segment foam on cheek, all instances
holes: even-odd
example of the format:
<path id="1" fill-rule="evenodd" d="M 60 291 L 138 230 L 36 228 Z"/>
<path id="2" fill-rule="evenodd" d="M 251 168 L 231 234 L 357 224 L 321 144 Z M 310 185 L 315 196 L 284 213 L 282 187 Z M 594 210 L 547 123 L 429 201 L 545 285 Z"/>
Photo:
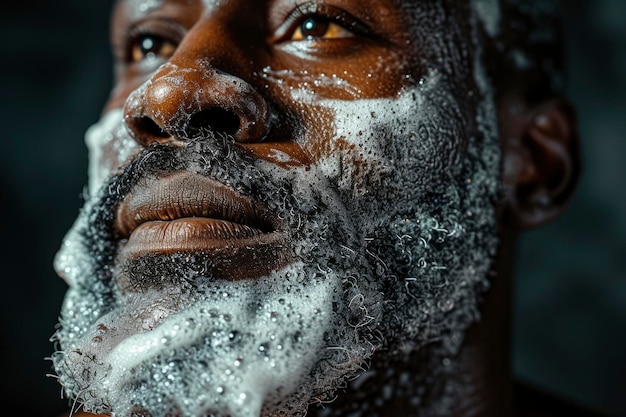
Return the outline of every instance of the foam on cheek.
<path id="1" fill-rule="evenodd" d="M 198 416 L 213 413 L 235 417 L 259 416 L 263 405 L 275 402 L 298 388 L 298 383 L 311 369 L 323 342 L 323 337 L 332 313 L 331 302 L 338 280 L 334 278 L 313 282 L 295 292 L 288 276 L 295 277 L 304 265 L 293 265 L 260 282 L 243 281 L 224 287 L 207 288 L 208 297 L 179 313 L 169 316 L 154 330 L 128 337 L 112 350 L 106 359 L 110 369 L 101 384 L 108 397 L 131 408 L 134 404 L 133 391 L 127 389 L 133 378 L 141 376 L 147 386 L 157 385 L 160 392 L 171 392 L 172 400 L 184 415 Z M 188 361 L 184 369 L 170 368 L 164 357 L 177 357 L 171 353 L 192 346 L 202 346 L 204 361 Z M 134 373 L 137 367 L 152 361 L 159 364 L 144 370 L 150 375 Z M 112 314 L 101 319 L 103 323 L 119 323 L 125 320 Z M 146 405 L 149 411 L 154 412 L 154 405 Z"/>
<path id="2" fill-rule="evenodd" d="M 89 151 L 89 193 L 92 198 L 98 190 L 114 171 L 124 163 L 138 148 L 137 143 L 129 136 L 123 121 L 123 109 L 115 109 L 110 111 L 98 122 L 90 127 L 85 134 L 85 142 Z"/>
<path id="3" fill-rule="evenodd" d="M 314 98 L 317 89 L 331 89 L 345 92 L 349 96 L 356 99 L 361 97 L 362 91 L 350 83 L 345 77 L 348 73 L 340 74 L 333 73 L 329 74 L 317 74 L 314 76 L 310 74 L 305 70 L 298 72 L 291 70 L 274 70 L 268 66 L 263 68 L 261 75 L 264 79 L 280 86 L 286 82 L 297 85 L 297 87 L 289 87 L 295 100 L 299 101 L 298 96 L 302 94 L 308 95 Z"/>
<path id="4" fill-rule="evenodd" d="M 395 98 L 373 99 L 363 99 L 350 101 L 336 100 L 322 100 L 315 103 L 334 111 L 334 141 L 344 141 L 348 146 L 337 145 L 337 151 L 323 157 L 319 163 L 319 167 L 327 178 L 335 179 L 340 190 L 350 190 L 357 196 L 369 192 L 362 182 L 366 181 L 370 184 L 379 184 L 381 176 L 392 172 L 395 161 L 392 146 L 403 140 L 409 143 L 417 128 L 417 122 L 426 114 L 437 110 L 425 107 L 426 94 L 437 85 L 438 77 L 432 74 L 415 87 L 404 90 Z"/>

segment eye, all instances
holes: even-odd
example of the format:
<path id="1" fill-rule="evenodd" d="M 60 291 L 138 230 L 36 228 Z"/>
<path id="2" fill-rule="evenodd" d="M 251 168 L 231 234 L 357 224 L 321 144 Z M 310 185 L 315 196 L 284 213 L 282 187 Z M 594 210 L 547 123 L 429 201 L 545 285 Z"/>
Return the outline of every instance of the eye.
<path id="1" fill-rule="evenodd" d="M 363 37 L 368 37 L 370 34 L 369 28 L 351 14 L 340 8 L 323 3 L 310 2 L 298 6 L 286 17 L 283 24 L 277 29 L 276 34 L 273 38 L 276 43 L 288 42 L 309 41 L 346 40 L 350 38 Z"/>
<path id="2" fill-rule="evenodd" d="M 327 18 L 318 16 L 311 16 L 302 21 L 295 29 L 289 40 L 295 41 L 321 39 L 333 39 L 351 37 L 355 35 L 349 30 L 336 23 L 331 21 Z"/>
<path id="3" fill-rule="evenodd" d="M 139 63 L 146 60 L 158 59 L 161 60 L 169 60 L 174 53 L 177 47 L 177 44 L 163 37 L 152 34 L 140 34 L 131 38 L 128 47 L 127 60 L 132 63 Z"/>

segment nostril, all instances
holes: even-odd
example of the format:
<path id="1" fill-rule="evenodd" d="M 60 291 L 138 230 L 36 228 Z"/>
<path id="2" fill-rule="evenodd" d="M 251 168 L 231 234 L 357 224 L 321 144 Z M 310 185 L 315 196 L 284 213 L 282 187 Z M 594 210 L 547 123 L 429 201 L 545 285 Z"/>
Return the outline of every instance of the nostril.
<path id="1" fill-rule="evenodd" d="M 158 138 L 167 138 L 171 135 L 165 131 L 153 120 L 149 117 L 143 117 L 139 117 L 134 119 L 132 123 L 134 124 L 135 131 L 140 132 L 143 137 L 143 135 Z"/>
<path id="2" fill-rule="evenodd" d="M 218 107 L 213 107 L 201 111 L 192 115 L 189 120 L 189 127 L 195 130 L 207 129 L 219 133 L 224 133 L 230 135 L 234 135 L 240 130 L 240 119 L 238 115 L 231 111 Z"/>

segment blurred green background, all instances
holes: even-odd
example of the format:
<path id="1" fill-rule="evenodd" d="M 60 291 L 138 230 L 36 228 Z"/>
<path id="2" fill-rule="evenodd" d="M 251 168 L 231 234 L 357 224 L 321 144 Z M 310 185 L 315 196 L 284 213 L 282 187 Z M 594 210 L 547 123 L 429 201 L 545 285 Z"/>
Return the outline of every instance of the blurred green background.
<path id="1" fill-rule="evenodd" d="M 43 359 L 53 352 L 50 341 L 66 285 L 52 271 L 52 260 L 62 238 L 78 212 L 88 167 L 82 132 L 98 118 L 109 91 L 112 73 L 107 37 L 110 0 L 68 0 L 61 2 L 35 0 L 3 4 L 0 29 L 3 46 L 0 91 L 3 146 L 0 154 L 1 264 L 5 266 L 2 276 L 4 284 L 0 297 L 0 373 L 3 377 L 2 403 L 21 408 L 21 415 L 55 416 L 66 404 L 53 377 L 45 377 L 51 371 L 50 362 Z M 515 300 L 514 369 L 517 377 L 616 416 L 626 416 L 626 186 L 622 183 L 626 178 L 626 6 L 624 0 L 570 0 L 563 4 L 568 38 L 569 94 L 579 111 L 585 167 L 580 188 L 568 212 L 560 219 L 523 237 L 519 252 Z"/>

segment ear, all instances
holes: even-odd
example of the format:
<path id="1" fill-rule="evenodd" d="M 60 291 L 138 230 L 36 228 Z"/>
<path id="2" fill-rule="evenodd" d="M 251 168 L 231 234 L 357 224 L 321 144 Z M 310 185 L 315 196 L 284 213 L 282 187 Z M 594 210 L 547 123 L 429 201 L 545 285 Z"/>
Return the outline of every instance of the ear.
<path id="1" fill-rule="evenodd" d="M 550 221 L 562 213 L 569 203 L 577 184 L 581 168 L 579 137 L 575 112 L 568 102 L 560 98 L 551 99 L 535 105 L 528 105 L 517 97 L 508 97 L 500 102 L 500 128 L 503 163 L 504 200 L 501 215 L 506 226 L 519 230 L 529 229 Z"/>

